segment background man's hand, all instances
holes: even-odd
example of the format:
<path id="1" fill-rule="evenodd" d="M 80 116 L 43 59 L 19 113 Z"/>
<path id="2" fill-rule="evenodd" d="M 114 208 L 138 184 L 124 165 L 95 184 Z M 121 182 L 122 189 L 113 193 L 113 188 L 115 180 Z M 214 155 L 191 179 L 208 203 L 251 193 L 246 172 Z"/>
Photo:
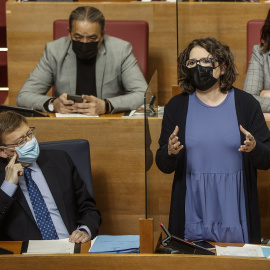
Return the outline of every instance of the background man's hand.
<path id="1" fill-rule="evenodd" d="M 71 100 L 67 100 L 67 95 L 68 94 L 64 93 L 63 94 L 53 101 L 54 109 L 55 112 L 58 113 L 67 114 L 76 112 L 72 106 L 74 103 L 75 102 Z"/>
<path id="2" fill-rule="evenodd" d="M 91 96 L 86 95 L 82 95 L 83 101 L 83 103 L 76 103 L 72 106 L 75 111 L 76 109 L 76 112 L 91 116 L 103 114 L 105 114 L 106 109 L 105 106 L 105 101 L 94 96 L 90 95 Z"/>

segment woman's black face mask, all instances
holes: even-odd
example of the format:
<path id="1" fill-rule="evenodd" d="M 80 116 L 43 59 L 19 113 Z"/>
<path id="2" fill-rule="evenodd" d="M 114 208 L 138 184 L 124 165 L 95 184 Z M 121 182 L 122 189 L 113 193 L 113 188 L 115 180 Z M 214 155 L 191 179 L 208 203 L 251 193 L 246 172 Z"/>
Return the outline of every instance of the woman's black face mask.
<path id="1" fill-rule="evenodd" d="M 192 68 L 188 68 L 188 78 L 190 81 L 193 87 L 199 90 L 204 91 L 205 91 L 211 88 L 217 81 L 217 79 L 213 77 L 213 67 L 203 67 L 200 65 L 196 65 L 196 66 Z"/>

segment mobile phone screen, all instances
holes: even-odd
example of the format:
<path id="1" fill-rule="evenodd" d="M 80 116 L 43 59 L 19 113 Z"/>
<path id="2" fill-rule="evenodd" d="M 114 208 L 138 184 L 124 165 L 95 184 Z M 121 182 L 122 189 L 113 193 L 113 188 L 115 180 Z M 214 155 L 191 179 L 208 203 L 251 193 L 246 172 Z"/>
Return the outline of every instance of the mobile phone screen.
<path id="1" fill-rule="evenodd" d="M 193 243 L 199 246 L 207 249 L 210 248 L 215 248 L 213 245 L 208 242 L 204 240 L 200 240 L 196 241 L 193 241 Z"/>
<path id="2" fill-rule="evenodd" d="M 78 103 L 82 103 L 83 101 L 82 97 L 78 95 L 67 95 L 67 99 L 69 100 L 73 100 L 73 101 Z"/>

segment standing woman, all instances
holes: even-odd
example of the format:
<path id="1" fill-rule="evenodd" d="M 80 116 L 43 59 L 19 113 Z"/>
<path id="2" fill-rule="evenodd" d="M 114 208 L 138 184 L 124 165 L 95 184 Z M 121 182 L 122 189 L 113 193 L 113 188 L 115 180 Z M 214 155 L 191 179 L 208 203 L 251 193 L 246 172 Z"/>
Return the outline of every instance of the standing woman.
<path id="1" fill-rule="evenodd" d="M 263 26 L 261 30 L 260 44 L 253 47 L 253 53 L 249 65 L 244 85 L 244 90 L 249 93 L 253 95 L 259 102 L 261 106 L 263 112 L 270 112 L 270 9 L 269 9 L 267 17 Z"/>
<path id="2" fill-rule="evenodd" d="M 270 169 L 270 133 L 259 104 L 251 95 L 232 86 L 236 78 L 236 71 L 233 55 L 228 46 L 222 44 L 213 38 L 209 37 L 192 41 L 184 51 L 178 56 L 178 80 L 183 93 L 173 97 L 165 107 L 162 129 L 159 141 L 160 146 L 156 154 L 156 162 L 160 170 L 165 173 L 175 172 L 172 190 L 170 215 L 169 220 L 169 231 L 174 235 L 190 241 L 203 239 L 218 242 L 260 243 L 260 218 L 257 191 L 257 169 Z"/>

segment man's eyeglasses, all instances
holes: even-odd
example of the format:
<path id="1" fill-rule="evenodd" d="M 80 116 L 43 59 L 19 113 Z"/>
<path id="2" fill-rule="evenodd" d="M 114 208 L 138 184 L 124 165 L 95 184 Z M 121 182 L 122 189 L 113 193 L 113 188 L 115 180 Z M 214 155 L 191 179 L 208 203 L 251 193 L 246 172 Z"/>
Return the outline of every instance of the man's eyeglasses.
<path id="1" fill-rule="evenodd" d="M 186 64 L 187 68 L 192 68 L 196 66 L 197 66 L 197 64 L 201 65 L 203 67 L 213 67 L 215 61 L 214 58 L 202 58 L 198 60 L 196 59 L 190 59 L 186 61 Z"/>
<path id="2" fill-rule="evenodd" d="M 24 137 L 20 138 L 18 142 L 15 144 L 9 144 L 2 146 L 6 148 L 12 149 L 17 148 L 15 147 L 22 148 L 27 142 L 29 137 L 30 140 L 35 137 L 36 133 L 36 131 L 35 127 L 30 127 L 29 131 L 27 133 Z"/>

